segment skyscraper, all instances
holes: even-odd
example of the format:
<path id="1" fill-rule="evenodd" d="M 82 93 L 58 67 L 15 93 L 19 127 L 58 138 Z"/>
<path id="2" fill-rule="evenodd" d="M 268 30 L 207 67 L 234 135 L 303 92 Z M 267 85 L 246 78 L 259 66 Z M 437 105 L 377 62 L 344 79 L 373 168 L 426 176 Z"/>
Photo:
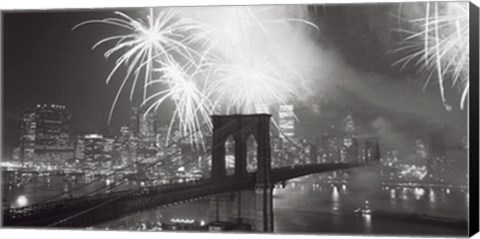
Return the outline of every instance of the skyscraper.
<path id="1" fill-rule="evenodd" d="M 339 162 L 340 160 L 340 149 L 338 143 L 338 138 L 333 134 L 325 133 L 322 135 L 321 142 L 322 151 L 321 156 L 321 161 L 326 163 Z"/>
<path id="2" fill-rule="evenodd" d="M 21 163 L 24 163 L 33 160 L 35 151 L 36 126 L 36 115 L 34 112 L 30 112 L 26 111 L 26 112 L 22 113 L 21 117 L 20 126 L 20 134 L 18 152 L 18 156 Z"/>
<path id="3" fill-rule="evenodd" d="M 36 107 L 36 123 L 35 146 L 35 161 L 46 163 L 48 165 L 60 166 L 64 165 L 66 160 L 69 159 L 74 158 L 74 150 L 71 138 L 70 124 L 71 114 L 64 105 L 50 104 L 38 104 Z"/>
<path id="4" fill-rule="evenodd" d="M 350 113 L 346 116 L 345 121 L 345 126 L 344 124 L 345 129 L 345 132 L 348 134 L 353 136 L 355 133 L 355 125 L 353 119 L 353 117 L 351 113 Z"/>
<path id="5" fill-rule="evenodd" d="M 358 139 L 348 135 L 344 137 L 343 138 L 340 143 L 340 161 L 343 162 L 357 162 L 358 160 Z"/>
<path id="6" fill-rule="evenodd" d="M 443 182 L 447 177 L 448 173 L 446 169 L 448 167 L 446 159 L 445 150 L 445 142 L 443 130 L 443 125 L 433 125 L 431 129 L 430 136 L 430 156 L 427 161 L 427 166 L 428 174 L 429 178 Z"/>
<path id="7" fill-rule="evenodd" d="M 372 163 L 379 162 L 380 160 L 380 151 L 379 142 L 378 138 L 372 137 L 370 138 L 366 138 L 365 141 L 365 152 L 364 150 L 365 156 L 364 154 L 365 163 Z"/>
<path id="8" fill-rule="evenodd" d="M 148 146 L 153 146 L 155 143 L 156 137 L 155 120 L 155 116 L 154 112 L 149 112 L 148 114 L 142 113 L 138 116 L 139 120 L 139 135 L 143 143 L 147 145 Z"/>
<path id="9" fill-rule="evenodd" d="M 112 158 L 114 151 L 114 139 L 105 137 L 103 135 L 95 134 L 88 134 L 83 137 L 84 145 L 84 152 L 85 163 L 91 167 L 96 167 L 98 170 L 98 165 L 105 169 L 111 167 L 112 163 Z"/>
<path id="10" fill-rule="evenodd" d="M 354 162 L 358 161 L 358 141 L 356 137 L 355 126 L 351 112 L 345 118 L 341 127 L 342 132 L 342 136 L 339 143 L 340 147 L 340 162 Z"/>
<path id="11" fill-rule="evenodd" d="M 64 164 L 66 160 L 74 157 L 74 149 L 70 136 L 70 123 L 71 115 L 64 105 L 48 104 L 38 104 L 34 111 L 25 111 L 21 116 L 19 134 L 20 132 L 19 140 L 18 157 L 22 163 L 44 163 L 48 165 L 55 165 L 59 166 Z"/>
<path id="12" fill-rule="evenodd" d="M 130 122 L 130 129 L 134 137 L 137 137 L 139 133 L 139 123 L 140 125 L 139 118 L 139 111 L 138 107 L 133 106 L 131 109 Z"/>
<path id="13" fill-rule="evenodd" d="M 44 104 L 40 105 L 39 103 L 36 108 L 36 134 L 35 141 L 36 149 L 43 150 L 47 150 L 64 149 L 71 146 L 70 137 L 70 125 L 71 115 L 65 106 L 61 105 L 49 104 L 51 105 Z"/>
<path id="14" fill-rule="evenodd" d="M 278 113 L 279 115 L 279 137 L 282 138 L 293 138 L 295 135 L 295 116 L 293 112 L 295 106 L 291 105 L 280 105 Z"/>
<path id="15" fill-rule="evenodd" d="M 88 164 L 92 164 L 99 160 L 103 159 L 104 139 L 102 135 L 96 134 L 88 134 L 83 137 L 84 143 L 84 152 L 85 162 Z"/>

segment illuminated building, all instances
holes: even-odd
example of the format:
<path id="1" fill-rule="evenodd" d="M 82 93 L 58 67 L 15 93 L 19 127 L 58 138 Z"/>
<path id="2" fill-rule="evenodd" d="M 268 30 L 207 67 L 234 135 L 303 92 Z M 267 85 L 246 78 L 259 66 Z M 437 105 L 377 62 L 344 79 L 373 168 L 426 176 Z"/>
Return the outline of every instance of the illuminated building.
<path id="1" fill-rule="evenodd" d="M 136 140 L 131 131 L 129 126 L 122 126 L 120 129 L 120 135 L 116 139 L 114 143 L 113 153 L 112 157 L 115 162 L 114 164 L 121 166 L 125 166 L 129 164 L 134 162 L 134 158 L 136 155 L 136 148 L 133 146 L 136 146 L 135 142 Z"/>
<path id="2" fill-rule="evenodd" d="M 358 162 L 358 141 L 355 134 L 355 126 L 351 112 L 344 118 L 342 128 L 342 136 L 339 143 L 340 157 L 341 162 Z"/>
<path id="3" fill-rule="evenodd" d="M 36 112 L 36 132 L 35 141 L 36 149 L 63 149 L 70 146 L 70 125 L 71 115 L 65 107 L 66 106 L 53 104 L 49 105 L 44 104 L 42 105 L 37 105 Z"/>
<path id="4" fill-rule="evenodd" d="M 98 166 L 109 167 L 111 163 L 114 145 L 114 139 L 106 138 L 99 134 L 88 134 L 84 136 L 85 147 L 84 145 L 84 155 L 85 163 L 91 166 Z"/>
<path id="5" fill-rule="evenodd" d="M 425 162 L 426 159 L 427 161 L 428 155 L 427 146 L 425 142 L 421 139 L 417 139 L 416 141 L 415 139 L 415 157 L 418 162 Z"/>
<path id="6" fill-rule="evenodd" d="M 37 104 L 35 111 L 35 120 L 36 124 L 35 131 L 35 163 L 42 163 L 51 166 L 61 166 L 65 165 L 66 160 L 74 158 L 74 149 L 71 138 L 70 125 L 71 115 L 64 105 L 50 104 Z"/>
<path id="7" fill-rule="evenodd" d="M 20 162 L 21 162 L 20 153 L 20 147 L 16 147 L 13 149 L 12 156 L 13 161 Z"/>
<path id="8" fill-rule="evenodd" d="M 366 163 L 370 163 L 379 162 L 380 160 L 380 151 L 379 142 L 378 138 L 370 137 L 372 138 L 367 138 L 365 139 L 364 162 Z"/>
<path id="9" fill-rule="evenodd" d="M 358 143 L 357 139 L 350 136 L 351 137 L 347 136 L 341 140 L 340 145 L 340 161 L 343 162 L 357 162 L 358 160 Z"/>
<path id="10" fill-rule="evenodd" d="M 156 146 L 160 148 L 164 148 L 166 145 L 167 141 L 168 129 L 168 125 L 166 125 L 162 126 L 158 125 L 156 131 L 156 135 L 155 139 L 156 143 Z"/>
<path id="11" fill-rule="evenodd" d="M 445 151 L 445 143 L 444 138 L 443 127 L 435 124 L 432 128 L 430 135 L 430 148 L 431 154 L 427 161 L 427 165 L 428 177 L 434 180 L 438 180 L 442 182 L 449 176 L 446 175 L 450 173 L 445 169 L 450 165 L 447 165 Z"/>
<path id="12" fill-rule="evenodd" d="M 81 138 L 77 138 L 75 145 L 75 158 L 84 160 L 83 159 L 85 158 L 84 151 L 85 153 L 85 139 L 80 137 Z"/>
<path id="13" fill-rule="evenodd" d="M 300 143 L 297 145 L 301 148 L 296 148 L 296 155 L 294 163 L 297 164 L 309 164 L 313 162 L 312 157 L 313 152 L 312 149 L 312 145 L 305 139 L 300 139 L 298 143 Z"/>
<path id="14" fill-rule="evenodd" d="M 21 115 L 20 128 L 20 134 L 18 152 L 18 158 L 22 163 L 32 161 L 34 157 L 35 150 L 36 128 L 36 114 L 32 112 L 25 112 Z"/>
<path id="15" fill-rule="evenodd" d="M 140 119 L 139 118 L 139 111 L 138 107 L 133 107 L 131 108 L 130 123 L 130 129 L 134 137 L 138 136 L 139 132 Z"/>
<path id="16" fill-rule="evenodd" d="M 144 144 L 153 146 L 155 143 L 156 136 L 155 129 L 155 116 L 154 112 L 150 112 L 147 114 L 142 113 L 138 116 L 139 120 L 139 136 Z"/>
<path id="17" fill-rule="evenodd" d="M 324 159 L 326 157 L 322 154 L 324 154 L 324 149 L 322 144 L 322 140 L 321 140 L 318 138 L 316 138 L 315 141 L 315 143 L 312 149 L 313 157 L 313 162 L 316 163 L 324 163 Z"/>
<path id="18" fill-rule="evenodd" d="M 351 136 L 354 136 L 355 132 L 355 125 L 353 119 L 353 117 L 351 113 L 349 113 L 346 117 L 344 121 L 345 121 L 344 128 L 345 126 L 345 133 Z"/>
<path id="19" fill-rule="evenodd" d="M 340 160 L 340 149 L 338 143 L 338 139 L 335 135 L 326 133 L 322 135 L 321 142 L 322 146 L 321 161 L 326 163 L 339 162 Z"/>
<path id="20" fill-rule="evenodd" d="M 272 139 L 271 137 L 271 159 L 272 167 L 274 168 L 284 166 L 284 164 L 282 158 L 282 150 L 281 139 L 277 137 L 273 137 Z"/>
<path id="21" fill-rule="evenodd" d="M 293 111 L 295 106 L 291 105 L 280 105 L 278 113 L 279 115 L 279 119 L 278 126 L 279 128 L 280 138 L 284 138 L 287 137 L 291 139 L 295 137 L 295 117 Z"/>

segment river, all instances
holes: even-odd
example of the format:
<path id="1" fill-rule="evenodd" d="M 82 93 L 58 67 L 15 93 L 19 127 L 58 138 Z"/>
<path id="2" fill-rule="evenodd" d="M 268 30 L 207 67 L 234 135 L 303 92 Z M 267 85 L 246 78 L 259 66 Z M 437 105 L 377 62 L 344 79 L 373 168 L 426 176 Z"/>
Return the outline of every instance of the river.
<path id="1" fill-rule="evenodd" d="M 413 220 L 397 215 L 409 215 L 414 213 L 440 217 L 466 220 L 468 209 L 468 194 L 456 189 L 426 188 L 392 188 L 386 189 L 374 188 L 370 190 L 360 189 L 347 185 L 319 185 L 306 180 L 294 180 L 286 184 L 285 188 L 274 188 L 274 233 L 285 233 L 348 234 L 365 234 L 390 235 L 394 234 L 415 235 L 439 235 L 462 236 L 466 235 L 466 228 L 445 224 Z M 77 190 L 75 194 L 66 196 L 81 196 L 112 183 L 109 179 L 96 182 L 94 178 L 82 176 L 73 177 L 57 176 L 42 177 L 37 175 L 28 177 L 16 175 L 12 173 L 2 173 L 2 197 L 10 207 L 30 205 L 58 195 L 89 183 L 89 185 Z M 209 224 L 209 199 L 205 199 L 166 208 L 152 210 L 133 215 L 100 225 L 94 228 L 113 229 L 146 229 L 145 224 L 151 224 L 160 222 L 166 224 L 176 220 L 190 220 L 202 225 Z M 373 213 L 365 215 L 353 214 L 354 210 L 360 207 L 365 207 L 367 203 Z M 122 188 L 137 187 L 139 183 L 132 181 Z"/>

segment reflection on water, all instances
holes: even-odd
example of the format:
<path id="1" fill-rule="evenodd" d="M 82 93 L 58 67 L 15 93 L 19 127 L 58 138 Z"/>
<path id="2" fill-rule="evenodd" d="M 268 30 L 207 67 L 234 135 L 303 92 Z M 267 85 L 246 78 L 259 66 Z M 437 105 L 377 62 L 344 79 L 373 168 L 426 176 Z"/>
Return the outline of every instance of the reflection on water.
<path id="1" fill-rule="evenodd" d="M 388 216 L 393 215 L 414 213 L 442 217 L 467 219 L 468 193 L 453 189 L 448 190 L 436 188 L 403 188 L 399 187 L 367 190 L 347 184 L 330 185 L 302 182 L 297 180 L 286 184 L 286 188 L 274 188 L 274 232 L 321 233 L 377 233 L 384 234 L 405 233 L 435 235 L 464 235 L 464 229 L 429 223 L 422 223 L 403 218 Z M 183 222 L 203 226 L 209 223 L 210 199 L 205 199 L 170 207 L 152 210 L 133 215 L 97 226 L 98 228 L 150 230 L 160 228 L 162 224 L 174 223 L 178 224 Z M 91 177 L 78 177 L 73 181 L 68 181 L 63 177 L 52 176 L 48 177 L 33 177 L 26 183 L 18 185 L 16 180 L 2 180 L 3 196 L 8 205 L 15 207 L 30 205 L 93 182 Z M 115 179 L 109 179 L 96 182 L 75 191 L 71 196 L 80 196 L 112 184 Z M 355 214 L 355 210 L 363 206 L 367 200 L 373 214 Z M 117 190 L 138 187 L 142 182 L 130 181 Z M 2 175 L 8 177 L 13 175 Z"/>
<path id="2" fill-rule="evenodd" d="M 432 206 L 435 202 L 435 194 L 434 190 L 430 189 L 429 192 L 430 190 L 429 196 L 429 200 L 431 203 Z"/>
<path id="3" fill-rule="evenodd" d="M 366 190 L 359 190 L 352 185 L 346 190 L 337 190 L 342 186 L 321 185 L 310 191 L 299 191 L 298 186 L 294 187 L 288 185 L 283 189 L 279 189 L 277 193 L 279 197 L 274 200 L 275 222 L 275 230 L 281 232 L 350 233 L 396 234 L 400 233 L 430 235 L 465 235 L 466 228 L 453 225 L 436 223 L 425 220 L 421 221 L 411 217 L 414 215 L 422 215 L 463 220 L 467 220 L 467 194 L 455 189 L 446 190 L 439 188 L 424 188 L 420 187 L 412 188 L 390 188 Z M 361 208 L 367 199 L 372 210 L 372 214 L 355 214 L 355 210 Z"/>
<path id="4" fill-rule="evenodd" d="M 339 194 L 338 190 L 336 186 L 334 186 L 333 189 L 332 196 L 333 202 L 337 203 L 339 199 Z"/>
<path id="5" fill-rule="evenodd" d="M 2 201 L 5 202 L 5 206 L 13 208 L 35 204 L 48 199 L 51 200 L 56 200 L 71 197 L 79 197 L 95 191 L 102 192 L 106 192 L 110 191 L 107 186 L 112 183 L 114 179 L 109 179 L 97 180 L 100 178 L 89 175 L 65 176 L 46 176 L 39 174 L 25 174 L 10 172 L 2 172 L 2 178 L 1 182 L 2 186 Z M 121 190 L 136 187 L 136 181 L 132 181 L 121 185 L 114 190 Z M 21 199 L 21 206 L 19 205 L 18 200 L 21 197 L 27 199 L 25 200 Z"/>
<path id="6" fill-rule="evenodd" d="M 371 233 L 371 215 L 369 214 L 361 216 L 363 217 L 363 220 L 365 224 L 364 223 L 365 227 L 365 232 L 367 233 Z"/>

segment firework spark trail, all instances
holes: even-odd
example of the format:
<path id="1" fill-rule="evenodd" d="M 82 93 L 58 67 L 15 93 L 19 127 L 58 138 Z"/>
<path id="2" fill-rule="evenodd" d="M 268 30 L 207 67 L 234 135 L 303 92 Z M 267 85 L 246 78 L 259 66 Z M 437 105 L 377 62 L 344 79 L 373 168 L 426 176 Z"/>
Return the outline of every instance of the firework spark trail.
<path id="1" fill-rule="evenodd" d="M 135 90 L 139 84 L 142 89 L 143 99 L 147 98 L 147 86 L 152 80 L 152 70 L 156 61 L 161 64 L 174 56 L 182 58 L 189 62 L 194 62 L 197 55 L 196 51 L 186 42 L 184 35 L 196 30 L 197 26 L 194 22 L 184 18 L 177 20 L 178 10 L 173 8 L 168 10 L 160 11 L 156 15 L 151 8 L 145 22 L 143 19 L 134 19 L 126 14 L 121 12 L 114 12 L 120 17 L 85 21 L 75 26 L 73 30 L 81 26 L 88 24 L 100 23 L 118 27 L 126 31 L 126 33 L 107 37 L 97 42 L 92 48 L 93 50 L 100 45 L 110 42 L 114 42 L 114 46 L 105 52 L 104 56 L 108 58 L 115 54 L 121 54 L 116 60 L 113 68 L 106 79 L 107 85 L 122 65 L 127 65 L 127 72 L 118 90 L 110 111 L 108 122 L 110 122 L 116 103 L 128 80 L 133 74 L 133 81 L 130 91 L 130 101 L 132 101 L 134 96 Z M 142 74 L 144 75 L 144 79 L 139 79 Z"/>
<path id="2" fill-rule="evenodd" d="M 163 67 L 156 69 L 162 76 L 158 79 L 150 81 L 147 85 L 156 85 L 160 89 L 144 100 L 142 106 L 148 106 L 145 113 L 146 115 L 153 110 L 155 111 L 168 99 L 172 99 L 175 105 L 175 109 L 169 125 L 167 136 L 167 144 L 173 126 L 176 120 L 179 126 L 179 130 L 182 135 L 191 135 L 190 142 L 194 145 L 200 144 L 204 146 L 202 131 L 196 130 L 206 122 L 211 130 L 210 116 L 214 107 L 203 90 L 205 86 L 199 87 L 202 81 L 196 80 L 197 76 L 204 74 L 198 71 L 196 67 L 191 64 L 186 64 L 182 66 L 170 58 L 167 62 L 163 62 Z"/>
<path id="3" fill-rule="evenodd" d="M 296 89 L 290 76 L 278 74 L 278 72 L 287 72 L 303 82 L 302 76 L 292 68 L 288 61 L 277 56 L 272 52 L 268 50 L 273 43 L 272 39 L 276 29 L 296 23 L 311 27 L 318 30 L 316 25 L 306 20 L 299 18 L 289 17 L 285 14 L 286 10 L 280 7 L 247 7 L 223 8 L 218 10 L 208 18 L 201 20 L 205 30 L 202 36 L 207 39 L 204 53 L 206 61 L 204 70 L 208 76 L 213 76 L 208 89 L 209 95 L 215 96 L 214 103 L 223 105 L 227 113 L 259 113 L 259 105 L 268 108 L 274 104 L 286 104 L 292 96 L 297 95 Z M 266 64 L 267 59 L 270 64 Z"/>
<path id="4" fill-rule="evenodd" d="M 118 27 L 127 33 L 107 37 L 97 42 L 93 48 L 112 41 L 115 45 L 104 53 L 107 58 L 113 55 L 119 55 L 112 70 L 105 81 L 109 83 L 120 67 L 125 65 L 127 70 L 118 90 L 110 110 L 108 122 L 111 120 L 115 106 L 124 88 L 130 85 L 130 101 L 132 101 L 137 88 L 141 87 L 143 95 L 141 107 L 146 107 L 146 114 L 156 110 L 168 100 L 172 101 L 175 107 L 168 131 L 167 142 L 174 124 L 178 123 L 181 134 L 187 134 L 195 131 L 204 122 L 210 123 L 210 115 L 221 102 L 228 112 L 254 113 L 259 105 L 271 106 L 275 104 L 285 104 L 297 93 L 291 78 L 303 79 L 300 73 L 295 71 L 289 61 L 267 51 L 258 51 L 271 45 L 271 23 L 276 28 L 296 23 L 319 29 L 316 25 L 304 19 L 287 16 L 286 9 L 275 7 L 258 8 L 250 7 L 228 7 L 209 10 L 208 19 L 193 20 L 193 18 L 180 16 L 180 11 L 175 9 L 162 10 L 155 14 L 151 8 L 145 19 L 135 19 L 121 12 L 115 12 L 119 17 L 86 21 L 76 25 L 74 29 L 87 24 L 100 23 Z M 265 64 L 256 59 L 268 54 L 276 64 Z M 192 143 L 203 142 L 201 132 L 189 138 Z M 283 75 L 278 72 L 289 72 L 293 77 Z"/>
<path id="5" fill-rule="evenodd" d="M 439 85 L 442 102 L 447 110 L 453 109 L 447 102 L 445 94 L 445 87 L 446 81 L 451 81 L 451 86 L 457 86 L 461 90 L 460 107 L 464 108 L 469 89 L 468 81 L 469 77 L 468 73 L 469 67 L 469 43 L 468 39 L 469 35 L 468 4 L 449 2 L 442 5 L 435 2 L 433 7 L 428 3 L 426 3 L 425 17 L 409 20 L 411 24 L 420 28 L 420 31 L 402 29 L 401 31 L 409 35 L 404 39 L 405 46 L 396 49 L 396 52 L 405 51 L 410 53 L 393 64 L 402 64 L 402 69 L 407 65 L 412 62 L 422 71 L 427 73 L 427 77 L 426 86 L 435 74 Z"/>
<path id="6" fill-rule="evenodd" d="M 288 17 L 286 13 L 287 9 L 277 6 L 273 7 L 245 6 L 238 6 L 224 8 L 212 9 L 210 14 L 205 14 L 207 17 L 202 17 L 198 22 L 201 27 L 202 31 L 197 34 L 193 37 L 196 42 L 203 42 L 203 55 L 206 57 L 213 54 L 215 57 L 219 55 L 228 58 L 236 57 L 245 58 L 243 50 L 248 49 L 259 43 L 262 44 L 272 40 L 270 35 L 272 31 L 268 29 L 275 25 L 280 25 L 287 26 L 296 23 L 311 27 L 317 30 L 320 30 L 315 24 L 302 18 Z M 297 12 L 306 11 L 302 8 L 298 8 Z M 288 8 L 292 12 L 292 7 Z"/>
<path id="7" fill-rule="evenodd" d="M 237 113 L 243 114 L 256 113 L 262 113 L 258 107 L 268 107 L 274 104 L 286 104 L 291 97 L 297 95 L 296 90 L 291 83 L 274 73 L 276 69 L 266 61 L 258 60 L 254 63 L 248 62 L 232 64 L 219 62 L 211 66 L 214 70 L 213 74 L 218 75 L 218 80 L 209 85 L 208 91 L 210 95 L 215 95 L 215 102 L 221 102 L 226 104 L 226 114 Z"/>

